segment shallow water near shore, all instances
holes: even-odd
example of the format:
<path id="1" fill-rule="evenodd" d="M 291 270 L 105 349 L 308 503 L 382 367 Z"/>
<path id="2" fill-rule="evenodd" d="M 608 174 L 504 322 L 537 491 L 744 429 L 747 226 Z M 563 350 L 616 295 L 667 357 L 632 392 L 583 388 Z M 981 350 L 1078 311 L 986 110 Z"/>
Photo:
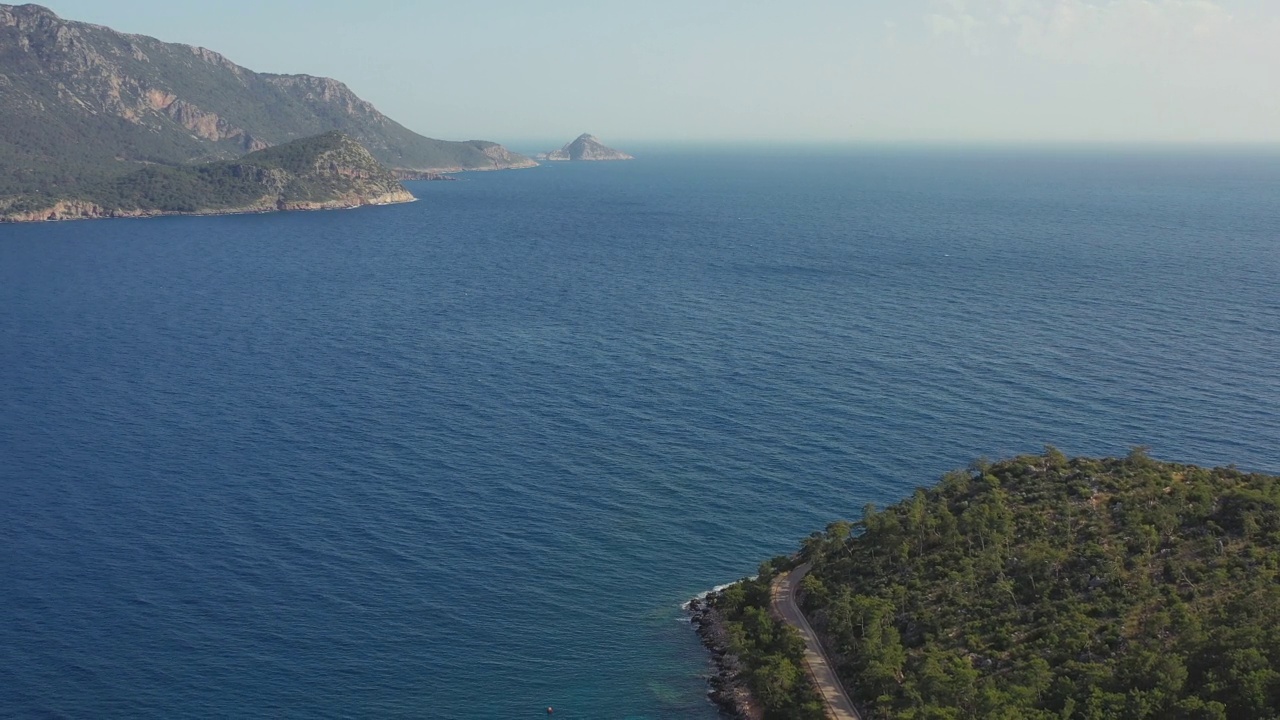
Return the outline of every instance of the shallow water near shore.
<path id="1" fill-rule="evenodd" d="M 865 502 L 889 503 L 980 456 L 999 457 L 1055 445 L 1072 454 L 1122 454 L 1142 443 L 1158 458 L 1280 473 L 1280 155 L 868 151 L 835 156 L 651 152 L 628 164 L 555 164 L 530 170 L 464 175 L 460 182 L 408 183 L 421 202 L 358 211 L 0 226 L 0 616 L 0 716 L 133 718 L 274 717 L 539 718 L 553 705 L 556 718 L 715 718 L 702 681 L 707 661 L 679 606 L 694 594 L 745 575 L 835 518 L 857 518 Z"/>

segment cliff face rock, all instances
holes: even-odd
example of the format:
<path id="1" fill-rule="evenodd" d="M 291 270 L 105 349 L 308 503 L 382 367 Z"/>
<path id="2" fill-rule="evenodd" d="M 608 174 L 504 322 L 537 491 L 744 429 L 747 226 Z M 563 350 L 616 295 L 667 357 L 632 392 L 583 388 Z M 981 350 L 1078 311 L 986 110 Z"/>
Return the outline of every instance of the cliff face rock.
<path id="1" fill-rule="evenodd" d="M 613 161 L 634 159 L 633 156 L 604 145 L 593 135 L 584 133 L 560 149 L 543 154 L 538 157 L 549 161 Z"/>
<path id="2" fill-rule="evenodd" d="M 160 108 L 171 118 L 190 131 L 197 137 L 217 143 L 228 140 L 235 140 L 237 145 L 244 151 L 249 152 L 267 148 L 269 144 L 252 136 L 243 129 L 231 124 L 215 113 L 207 112 L 191 103 L 177 99 L 170 94 L 164 94 L 168 102 Z"/>
<path id="3" fill-rule="evenodd" d="M 58 220 L 81 219 L 105 217 L 113 217 L 112 211 L 90 201 L 82 200 L 60 200 L 47 207 L 31 210 L 13 211 L 0 216 L 0 220 L 8 222 L 30 222 L 50 220 Z"/>
<path id="4" fill-rule="evenodd" d="M 85 177 L 129 173 L 139 162 L 173 164 L 232 158 L 244 153 L 335 130 L 359 142 L 386 166 L 411 170 L 486 169 L 529 166 L 533 162 L 496 144 L 479 141 L 453 142 L 424 138 L 393 121 L 337 80 L 306 75 L 259 74 L 240 66 L 215 51 L 117 32 L 107 27 L 65 20 L 40 5 L 0 5 L 0 164 L 21 169 L 12 179 L 0 182 L 0 196 L 19 192 L 46 190 L 55 182 L 61 187 Z"/>
<path id="5" fill-rule="evenodd" d="M 388 169 L 383 168 L 364 147 L 340 133 L 333 132 L 247 154 L 240 159 L 174 168 L 152 167 L 87 188 L 80 197 L 40 202 L 31 200 L 0 202 L 0 221 L 18 222 L 116 217 L 142 217 L 179 214 L 220 214 L 290 210 L 312 210 L 410 202 L 415 199 Z"/>

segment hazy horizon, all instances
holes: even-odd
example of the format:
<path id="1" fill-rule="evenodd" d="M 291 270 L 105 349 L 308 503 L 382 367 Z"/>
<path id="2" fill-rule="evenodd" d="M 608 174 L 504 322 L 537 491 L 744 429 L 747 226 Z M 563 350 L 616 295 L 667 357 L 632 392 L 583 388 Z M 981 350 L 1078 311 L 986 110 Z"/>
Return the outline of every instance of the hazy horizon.
<path id="1" fill-rule="evenodd" d="M 159 0 L 49 0 L 46 5 L 63 17 L 212 49 L 257 72 L 303 73 L 337 78 L 395 120 L 426 136 L 450 139 L 492 139 L 527 152 L 552 149 L 587 131 L 614 145 L 671 143 L 784 145 L 889 143 L 907 146 L 1256 145 L 1280 144 L 1280 60 L 1280 5 L 1260 0 L 878 0 L 857 4 L 820 0 L 781 5 L 706 0 L 691 7 L 666 0 L 638 5 L 569 0 L 550 7 L 500 0 L 460 4 L 393 0 L 356 11 L 338 0 L 232 2 L 174 10 Z"/>

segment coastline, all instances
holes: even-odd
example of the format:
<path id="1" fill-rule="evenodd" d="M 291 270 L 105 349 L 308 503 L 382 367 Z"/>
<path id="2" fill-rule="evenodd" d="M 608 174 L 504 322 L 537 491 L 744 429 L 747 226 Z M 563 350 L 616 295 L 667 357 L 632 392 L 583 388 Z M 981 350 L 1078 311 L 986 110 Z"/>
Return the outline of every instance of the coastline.
<path id="1" fill-rule="evenodd" d="M 78 200 L 60 200 L 48 207 L 38 210 L 0 215 L 0 224 L 16 224 L 113 219 L 138 219 L 180 216 L 212 216 L 262 214 L 277 212 L 336 210 L 354 209 L 359 207 L 402 204 L 415 202 L 419 199 L 407 190 L 387 193 L 373 197 L 343 197 L 326 201 L 285 203 L 265 199 L 255 204 L 233 208 L 206 208 L 188 211 L 106 208 L 90 201 Z M 538 167 L 539 163 L 531 161 L 512 165 L 471 168 L 451 168 L 414 171 L 402 171 L 396 175 L 398 181 L 457 181 L 456 175 L 461 173 L 527 169 Z"/>
<path id="2" fill-rule="evenodd" d="M 747 685 L 743 666 L 738 656 L 730 652 L 730 642 L 723 616 L 714 606 L 713 599 L 723 588 L 718 588 L 703 595 L 693 598 L 685 606 L 695 631 L 710 654 L 715 670 L 707 679 L 708 697 L 719 709 L 722 716 L 734 720 L 763 720 L 763 706 L 755 699 Z"/>
<path id="3" fill-rule="evenodd" d="M 91 202 L 81 201 L 62 201 L 42 210 L 0 216 L 0 224 L 56 222 L 134 218 L 139 219 L 178 216 L 216 216 L 354 209 L 366 206 L 382 206 L 417 202 L 418 198 L 406 190 L 387 193 L 373 197 L 345 197 L 327 201 L 311 202 L 263 202 L 235 208 L 208 208 L 189 211 L 108 209 Z"/>
<path id="4" fill-rule="evenodd" d="M 811 569 L 812 563 L 806 562 L 793 568 L 780 572 L 770 584 L 770 612 L 778 619 L 798 633 L 804 643 L 803 666 L 810 683 L 820 696 L 825 707 L 825 716 L 831 720 L 861 720 L 862 716 L 842 684 L 819 636 L 813 629 L 803 612 L 797 599 L 801 592 L 801 582 Z"/>
<path id="5" fill-rule="evenodd" d="M 444 175 L 452 175 L 473 172 L 489 172 L 511 170 L 518 170 L 529 169 L 539 167 L 542 163 L 532 160 L 527 162 L 478 167 L 466 167 L 458 166 L 442 168 L 434 168 L 413 172 L 434 173 Z"/>

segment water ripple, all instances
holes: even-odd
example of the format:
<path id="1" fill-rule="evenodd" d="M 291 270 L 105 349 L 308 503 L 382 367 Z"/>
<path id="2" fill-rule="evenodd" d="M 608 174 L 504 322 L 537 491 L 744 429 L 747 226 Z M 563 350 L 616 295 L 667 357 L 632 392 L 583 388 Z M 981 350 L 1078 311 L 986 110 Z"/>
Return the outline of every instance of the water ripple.
<path id="1" fill-rule="evenodd" d="M 1037 450 L 1046 441 L 1074 453 L 1120 453 L 1139 443 L 1170 459 L 1280 471 L 1280 256 L 1273 210 L 1280 165 L 1272 158 L 935 157 L 901 154 L 824 159 L 656 158 L 621 167 L 556 167 L 413 186 L 424 202 L 369 211 L 0 228 L 0 493 L 0 605 L 0 716 L 163 718 L 222 716 L 512 718 L 557 706 L 557 717 L 714 718 L 700 679 L 706 660 L 677 610 L 688 595 L 742 575 L 828 522 L 892 500 L 973 458 Z"/>

